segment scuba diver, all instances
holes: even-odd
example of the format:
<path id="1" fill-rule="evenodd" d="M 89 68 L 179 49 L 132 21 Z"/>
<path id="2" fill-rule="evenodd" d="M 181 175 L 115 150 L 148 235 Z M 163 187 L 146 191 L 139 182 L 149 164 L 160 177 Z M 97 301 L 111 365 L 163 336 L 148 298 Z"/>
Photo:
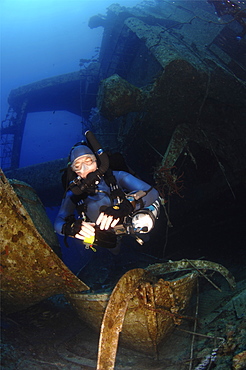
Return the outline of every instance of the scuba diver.
<path id="1" fill-rule="evenodd" d="M 102 149 L 94 135 L 91 131 L 86 131 L 85 136 L 88 142 L 82 142 L 75 145 L 70 152 L 69 164 L 67 170 L 66 192 L 64 197 L 54 225 L 55 229 L 58 234 L 79 239 L 84 243 L 86 248 L 97 246 L 106 248 L 114 254 L 118 254 L 120 249 L 120 241 L 123 235 L 131 235 L 138 243 L 143 244 L 144 238 L 148 232 L 154 228 L 155 220 L 159 215 L 160 205 L 160 198 L 157 190 L 138 178 L 128 172 L 122 171 L 114 171 L 110 169 L 108 156 Z"/>
<path id="2" fill-rule="evenodd" d="M 219 18 L 224 15 L 230 15 L 241 25 L 243 29 L 239 35 L 240 37 L 244 37 L 246 33 L 246 23 L 243 18 L 246 18 L 246 11 L 242 10 L 240 6 L 237 2 L 230 0 L 207 0 L 209 4 L 213 5 L 215 8 L 216 14 L 217 14 Z"/>

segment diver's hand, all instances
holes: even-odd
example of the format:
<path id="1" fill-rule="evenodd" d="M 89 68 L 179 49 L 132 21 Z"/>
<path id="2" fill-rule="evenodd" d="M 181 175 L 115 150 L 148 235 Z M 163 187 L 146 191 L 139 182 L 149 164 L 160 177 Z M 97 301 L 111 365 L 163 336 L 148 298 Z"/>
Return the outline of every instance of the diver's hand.
<path id="1" fill-rule="evenodd" d="M 95 236 L 95 223 L 92 223 L 83 221 L 81 224 L 81 226 L 80 230 L 76 235 L 75 233 L 75 238 L 77 238 L 83 240 L 86 238 L 91 238 L 89 237 Z"/>
<path id="2" fill-rule="evenodd" d="M 123 199 L 120 203 L 112 206 L 106 207 L 105 206 L 103 210 L 101 206 L 102 211 L 96 221 L 96 225 L 98 225 L 99 226 L 101 230 L 108 230 L 110 226 L 111 227 L 112 227 L 116 226 L 118 222 L 124 218 L 124 217 L 129 215 L 134 209 L 133 205 L 127 199 Z"/>
<path id="3" fill-rule="evenodd" d="M 96 221 L 96 225 L 98 225 L 101 231 L 102 230 L 108 230 L 110 226 L 111 227 L 113 228 L 119 222 L 120 218 L 113 218 L 113 216 L 110 216 L 106 214 L 103 212 L 101 212 L 97 220 Z"/>

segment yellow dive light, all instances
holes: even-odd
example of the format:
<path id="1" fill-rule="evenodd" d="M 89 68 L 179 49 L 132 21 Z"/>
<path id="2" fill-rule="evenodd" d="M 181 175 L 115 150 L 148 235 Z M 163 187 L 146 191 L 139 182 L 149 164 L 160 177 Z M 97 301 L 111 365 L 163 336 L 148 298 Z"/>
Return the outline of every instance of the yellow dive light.
<path id="1" fill-rule="evenodd" d="M 87 237 L 84 239 L 84 243 L 89 244 L 93 244 L 95 239 L 95 236 L 89 236 L 91 237 Z"/>
<path id="2" fill-rule="evenodd" d="M 93 246 L 93 244 L 95 240 L 95 236 L 91 236 L 84 239 L 85 248 L 88 249 L 90 248 L 91 249 L 95 252 L 96 252 L 96 250 Z"/>

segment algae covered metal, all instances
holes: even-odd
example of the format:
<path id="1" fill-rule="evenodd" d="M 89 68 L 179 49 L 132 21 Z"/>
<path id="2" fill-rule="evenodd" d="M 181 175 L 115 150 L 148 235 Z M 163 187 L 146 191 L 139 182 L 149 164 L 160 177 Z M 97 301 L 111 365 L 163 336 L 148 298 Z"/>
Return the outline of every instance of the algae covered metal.
<path id="1" fill-rule="evenodd" d="M 110 292 L 72 293 L 68 295 L 68 299 L 78 314 L 80 318 L 96 331 L 101 331 L 101 336 L 99 346 L 99 362 L 104 361 L 111 363 L 109 367 L 111 370 L 112 360 L 116 354 L 119 335 L 121 331 L 120 339 L 120 343 L 134 350 L 153 355 L 157 353 L 158 346 L 168 335 L 180 321 L 183 314 L 188 305 L 199 274 L 195 271 L 172 280 L 167 280 L 159 279 L 153 274 L 143 269 L 139 268 L 130 270 L 123 275 L 116 285 L 112 293 Z M 99 369 L 109 369 L 105 364 Z"/>
<path id="2" fill-rule="evenodd" d="M 118 282 L 112 292 L 98 292 L 69 294 L 68 298 L 82 320 L 86 321 L 88 325 L 100 332 L 97 368 L 99 370 L 113 370 L 119 341 L 122 345 L 138 351 L 154 355 L 158 354 L 158 348 L 168 337 L 177 325 L 181 324 L 184 319 L 193 319 L 186 316 L 186 311 L 199 276 L 204 277 L 216 287 L 206 274 L 206 270 L 211 270 L 220 274 L 226 279 L 231 288 L 235 288 L 235 279 L 228 270 L 221 265 L 213 262 L 202 260 L 181 260 L 151 265 L 145 269 L 140 268 L 131 270 L 125 273 Z"/>
<path id="3" fill-rule="evenodd" d="M 151 354 L 157 354 L 159 345 L 177 325 L 181 323 L 181 319 L 188 304 L 197 280 L 198 273 L 194 272 L 177 279 L 170 281 L 164 281 L 162 278 L 157 281 L 153 275 L 142 269 L 135 269 L 127 272 L 120 280 L 114 289 L 112 293 L 103 318 L 99 343 L 98 360 L 97 369 L 114 369 L 115 360 L 118 343 L 119 335 L 122 330 L 120 340 L 132 349 Z"/>
<path id="4" fill-rule="evenodd" d="M 59 248 L 55 233 L 49 220 L 45 213 L 41 202 L 31 187 L 27 184 L 18 182 L 13 180 L 9 182 L 2 171 L 0 173 L 0 218 L 1 268 L 1 282 L 2 310 L 8 313 L 24 309 L 43 300 L 53 295 L 87 290 L 88 286 L 78 279 L 64 264 L 54 251 L 58 252 Z M 12 181 L 13 186 L 9 185 Z M 14 186 L 17 190 L 15 193 Z"/>

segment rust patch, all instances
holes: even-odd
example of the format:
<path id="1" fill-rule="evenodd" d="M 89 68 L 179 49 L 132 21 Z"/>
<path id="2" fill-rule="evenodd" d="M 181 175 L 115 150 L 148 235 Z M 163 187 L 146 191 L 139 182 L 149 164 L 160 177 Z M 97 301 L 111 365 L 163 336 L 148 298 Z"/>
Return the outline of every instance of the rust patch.
<path id="1" fill-rule="evenodd" d="M 24 235 L 22 231 L 18 231 L 18 233 L 13 235 L 12 238 L 12 242 L 17 243 L 22 236 L 23 238 L 23 234 Z"/>

